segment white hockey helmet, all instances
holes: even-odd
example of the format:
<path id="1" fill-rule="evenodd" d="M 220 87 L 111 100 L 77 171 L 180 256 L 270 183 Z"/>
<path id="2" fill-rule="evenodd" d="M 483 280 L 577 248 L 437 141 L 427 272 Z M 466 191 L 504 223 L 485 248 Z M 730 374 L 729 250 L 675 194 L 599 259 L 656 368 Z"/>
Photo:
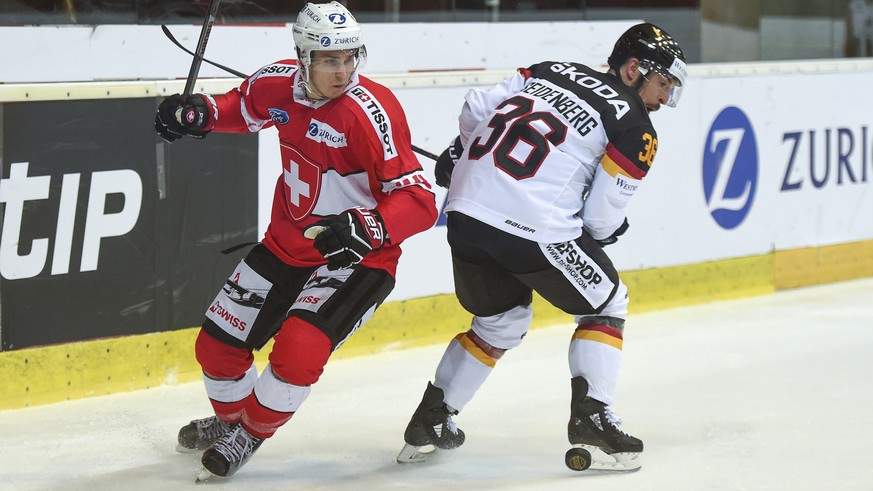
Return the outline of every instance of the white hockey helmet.
<path id="1" fill-rule="evenodd" d="M 312 61 L 312 51 L 355 50 L 358 68 L 366 56 L 366 49 L 363 43 L 360 25 L 346 7 L 335 0 L 328 3 L 307 3 L 300 12 L 292 28 L 293 39 L 297 50 L 300 62 L 307 70 Z"/>

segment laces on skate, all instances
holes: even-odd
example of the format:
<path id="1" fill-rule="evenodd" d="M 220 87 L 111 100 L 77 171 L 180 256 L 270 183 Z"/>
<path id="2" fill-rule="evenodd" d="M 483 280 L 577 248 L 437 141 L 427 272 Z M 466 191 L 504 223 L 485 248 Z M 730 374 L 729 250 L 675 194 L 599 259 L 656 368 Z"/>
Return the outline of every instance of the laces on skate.
<path id="1" fill-rule="evenodd" d="M 264 440 L 252 435 L 238 422 L 231 428 L 229 432 L 216 441 L 210 448 L 205 451 L 201 459 L 203 466 L 196 480 L 200 482 L 213 476 L 229 477 L 235 473 L 248 461 Z"/>
<path id="2" fill-rule="evenodd" d="M 231 425 L 227 423 L 215 416 L 205 418 L 191 421 L 189 424 L 180 429 L 176 449 L 178 452 L 187 453 L 198 451 L 202 451 L 210 447 L 213 443 L 230 430 Z"/>
<path id="3" fill-rule="evenodd" d="M 611 406 L 604 406 L 604 414 L 607 421 L 610 424 L 618 431 L 625 435 L 631 436 L 622 430 L 621 426 L 623 422 L 622 418 L 609 407 Z"/>
<path id="4" fill-rule="evenodd" d="M 565 463 L 570 469 L 578 471 L 590 470 L 607 471 L 635 471 L 641 467 L 640 455 L 643 450 L 643 442 L 621 429 L 622 418 L 609 407 L 590 398 L 586 398 L 573 408 L 568 429 L 568 435 L 572 448 L 565 453 Z"/>

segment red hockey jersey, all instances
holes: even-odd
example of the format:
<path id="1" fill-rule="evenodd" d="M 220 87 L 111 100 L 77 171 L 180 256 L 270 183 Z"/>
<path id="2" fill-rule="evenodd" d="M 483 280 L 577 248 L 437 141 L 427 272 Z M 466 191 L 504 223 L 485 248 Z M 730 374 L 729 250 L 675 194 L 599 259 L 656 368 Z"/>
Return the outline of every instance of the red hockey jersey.
<path id="1" fill-rule="evenodd" d="M 276 185 L 271 218 L 263 243 L 284 262 L 297 266 L 311 266 L 327 262 L 313 246 L 313 241 L 303 237 L 303 230 L 325 216 L 339 213 L 356 206 L 378 210 L 383 218 L 388 241 L 382 248 L 366 256 L 362 265 L 383 269 L 394 275 L 402 241 L 414 234 L 430 228 L 436 222 L 437 212 L 434 194 L 420 164 L 411 149 L 411 137 L 405 115 L 395 96 L 385 87 L 356 73 L 343 95 L 333 100 L 313 100 L 306 97 L 296 60 L 282 60 L 266 66 L 245 80 L 239 87 L 213 99 L 211 129 L 220 132 L 255 132 L 274 125 L 278 130 L 282 169 Z"/>

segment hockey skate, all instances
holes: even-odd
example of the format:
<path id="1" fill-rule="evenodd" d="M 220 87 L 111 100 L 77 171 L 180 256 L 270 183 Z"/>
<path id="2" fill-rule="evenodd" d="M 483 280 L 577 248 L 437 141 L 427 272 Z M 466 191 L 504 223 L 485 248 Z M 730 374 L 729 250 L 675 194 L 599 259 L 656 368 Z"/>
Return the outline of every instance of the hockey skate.
<path id="1" fill-rule="evenodd" d="M 417 463 L 434 460 L 438 457 L 446 457 L 449 453 L 463 444 L 465 439 L 464 432 L 457 427 L 452 420 L 451 416 L 458 413 L 450 410 L 443 401 L 443 391 L 429 382 L 421 402 L 415 411 L 405 431 L 404 437 L 405 445 L 396 458 L 398 463 Z"/>
<path id="2" fill-rule="evenodd" d="M 176 448 L 177 452 L 188 453 L 198 451 L 203 451 L 208 448 L 223 435 L 230 430 L 231 425 L 214 416 L 191 421 L 188 425 L 184 426 L 179 430 L 178 437 L 178 442 Z"/>
<path id="3" fill-rule="evenodd" d="M 196 482 L 202 482 L 214 476 L 223 477 L 229 477 L 238 471 L 251 457 L 265 440 L 252 435 L 239 423 L 235 423 L 226 434 L 221 437 L 209 448 L 203 454 L 201 461 L 203 467 L 197 477 Z"/>
<path id="4" fill-rule="evenodd" d="M 568 438 L 573 447 L 565 454 L 565 463 L 571 470 L 582 471 L 588 469 L 606 471 L 635 471 L 641 467 L 640 456 L 643 450 L 643 442 L 620 429 L 621 419 L 603 403 L 587 396 L 588 384 L 582 377 L 574 377 L 571 381 L 573 392 L 571 403 L 571 415 L 568 427 Z"/>

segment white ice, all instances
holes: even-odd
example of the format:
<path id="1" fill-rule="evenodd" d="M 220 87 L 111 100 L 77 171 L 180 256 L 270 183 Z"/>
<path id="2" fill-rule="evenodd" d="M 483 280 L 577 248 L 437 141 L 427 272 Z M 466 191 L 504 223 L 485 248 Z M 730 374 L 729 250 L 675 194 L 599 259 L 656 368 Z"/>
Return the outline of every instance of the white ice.
<path id="1" fill-rule="evenodd" d="M 233 478 L 193 484 L 200 455 L 174 452 L 177 429 L 189 420 L 211 413 L 200 382 L 24 409 L 0 411 L 0 489 L 5 490 L 297 490 L 664 490 L 873 490 L 873 278 L 789 291 L 759 297 L 632 316 L 625 331 L 624 361 L 614 408 L 624 418 L 624 429 L 644 440 L 643 468 L 636 473 L 606 475 L 571 471 L 564 466 L 569 389 L 566 354 L 572 323 L 531 331 L 521 347 L 506 354 L 480 393 L 455 420 L 467 434 L 467 443 L 443 463 L 403 465 L 394 463 L 406 424 L 444 349 L 441 345 L 332 362 L 299 413 Z"/>

